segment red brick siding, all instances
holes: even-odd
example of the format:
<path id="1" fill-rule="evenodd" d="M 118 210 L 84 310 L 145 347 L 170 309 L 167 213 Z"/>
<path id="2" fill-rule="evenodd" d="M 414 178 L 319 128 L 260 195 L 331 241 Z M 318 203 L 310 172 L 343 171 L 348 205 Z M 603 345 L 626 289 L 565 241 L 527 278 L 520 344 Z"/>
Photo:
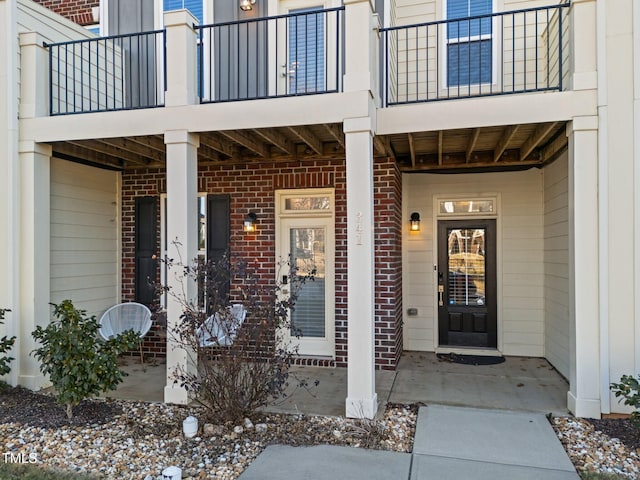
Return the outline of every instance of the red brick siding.
<path id="1" fill-rule="evenodd" d="M 402 199 L 401 182 L 401 174 L 395 161 L 388 159 L 380 159 L 375 162 L 374 169 L 375 267 L 376 272 L 375 277 L 375 341 L 376 365 L 384 369 L 395 369 L 403 348 L 402 315 L 402 232 L 401 203 Z"/>
<path id="2" fill-rule="evenodd" d="M 62 16 L 63 16 L 80 25 L 88 25 L 96 23 L 94 20 L 92 13 L 92 7 L 99 7 L 100 3 L 100 0 L 33 0 L 37 3 L 49 9 Z"/>
<path id="3" fill-rule="evenodd" d="M 302 360 L 298 363 L 328 366 L 347 366 L 347 273 L 346 184 L 344 160 L 319 160 L 313 161 L 200 167 L 197 184 L 200 192 L 231 195 L 231 252 L 252 261 L 263 280 L 269 283 L 275 276 L 275 218 L 274 191 L 280 189 L 335 187 L 335 238 L 336 242 L 335 275 L 335 361 Z M 375 161 L 376 239 L 376 363 L 379 368 L 394 368 L 401 353 L 402 346 L 401 317 L 400 175 L 393 161 Z M 164 192 L 164 170 L 141 170 L 123 174 L 122 199 L 123 228 L 122 289 L 123 302 L 134 298 L 134 256 L 133 220 L 135 196 L 156 195 Z M 150 355 L 160 355 L 165 350 L 163 328 L 156 327 L 145 339 L 144 348 Z M 258 215 L 258 233 L 250 235 L 242 233 L 242 223 L 246 214 L 252 211 Z"/>

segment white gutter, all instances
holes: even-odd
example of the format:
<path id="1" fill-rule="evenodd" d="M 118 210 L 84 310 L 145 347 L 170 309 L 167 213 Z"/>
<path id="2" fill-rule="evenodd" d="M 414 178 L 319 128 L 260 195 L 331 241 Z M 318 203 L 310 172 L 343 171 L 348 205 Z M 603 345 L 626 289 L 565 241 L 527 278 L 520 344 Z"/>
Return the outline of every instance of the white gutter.
<path id="1" fill-rule="evenodd" d="M 598 119 L 598 213 L 599 223 L 598 227 L 599 255 L 599 313 L 600 337 L 599 342 L 600 370 L 599 374 L 601 413 L 610 413 L 610 385 L 609 373 L 610 369 L 609 348 L 609 240 L 609 217 L 608 210 L 609 206 L 608 143 L 608 112 L 606 42 L 606 14 L 607 2 L 597 0 L 596 6 L 597 84 Z"/>

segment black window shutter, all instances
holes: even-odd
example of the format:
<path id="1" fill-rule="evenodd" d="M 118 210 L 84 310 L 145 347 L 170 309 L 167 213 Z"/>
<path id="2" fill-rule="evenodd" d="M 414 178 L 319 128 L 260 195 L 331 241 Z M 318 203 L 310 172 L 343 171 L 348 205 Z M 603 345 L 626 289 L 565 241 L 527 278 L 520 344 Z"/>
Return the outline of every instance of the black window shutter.
<path id="1" fill-rule="evenodd" d="M 224 258 L 225 254 L 229 254 L 230 234 L 230 199 L 229 195 L 219 195 L 209 194 L 207 198 L 207 260 L 211 266 Z M 216 289 L 219 300 L 226 301 L 227 295 L 229 291 L 230 284 L 227 271 L 220 271 L 220 269 L 215 269 L 210 273 L 209 284 L 212 288 Z M 210 298 L 209 303 L 213 300 Z"/>
<path id="2" fill-rule="evenodd" d="M 152 257 L 156 255 L 158 236 L 158 222 L 157 218 L 158 200 L 156 196 L 135 197 L 135 301 L 149 306 L 153 301 L 155 297 L 155 289 L 154 285 L 157 275 L 157 270 L 156 259 Z"/>

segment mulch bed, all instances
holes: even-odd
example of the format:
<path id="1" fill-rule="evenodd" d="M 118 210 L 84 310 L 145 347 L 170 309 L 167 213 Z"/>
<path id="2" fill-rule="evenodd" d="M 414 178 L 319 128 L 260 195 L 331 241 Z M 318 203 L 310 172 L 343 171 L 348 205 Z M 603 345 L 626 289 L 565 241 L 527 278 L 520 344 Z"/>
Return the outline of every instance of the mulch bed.
<path id="1" fill-rule="evenodd" d="M 593 425 L 595 429 L 600 431 L 608 436 L 612 438 L 617 438 L 626 446 L 632 450 L 640 449 L 640 428 L 633 423 L 630 418 L 615 419 L 613 418 L 606 418 L 604 419 L 587 419 L 587 421 Z"/>
<path id="2" fill-rule="evenodd" d="M 68 419 L 65 408 L 57 404 L 54 396 L 36 393 L 22 387 L 8 388 L 0 391 L 0 423 L 8 423 L 17 422 L 30 426 L 48 428 L 57 428 L 65 426 L 81 426 L 106 423 L 110 421 L 116 416 L 122 413 L 122 408 L 115 403 L 99 401 L 83 401 L 73 409 L 73 419 Z"/>

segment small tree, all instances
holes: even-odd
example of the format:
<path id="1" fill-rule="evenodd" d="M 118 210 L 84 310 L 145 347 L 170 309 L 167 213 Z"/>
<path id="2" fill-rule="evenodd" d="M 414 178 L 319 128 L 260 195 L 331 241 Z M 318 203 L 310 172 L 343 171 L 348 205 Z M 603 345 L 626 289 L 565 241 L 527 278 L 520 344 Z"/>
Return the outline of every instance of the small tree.
<path id="1" fill-rule="evenodd" d="M 287 262 L 281 262 L 280 269 L 287 269 L 286 284 L 262 278 L 241 259 L 230 260 L 227 254 L 217 262 L 194 262 L 188 265 L 166 259 L 170 271 L 178 272 L 181 282 L 193 281 L 199 283 L 198 301 L 187 299 L 183 288 L 178 292 L 162 286 L 162 291 L 178 301 L 183 311 L 178 325 L 167 334 L 192 357 L 188 360 L 197 366 L 195 374 L 178 369 L 173 374 L 176 382 L 195 396 L 195 400 L 205 407 L 213 421 L 237 421 L 253 415 L 257 409 L 276 399 L 286 397 L 286 390 L 289 385 L 289 369 L 298 350 L 287 339 L 301 334 L 289 322 L 289 311 L 293 309 L 303 284 L 315 279 L 315 270 L 311 267 L 304 273 Z M 247 310 L 246 319 L 240 326 L 228 307 L 234 303 L 242 303 Z M 309 380 L 296 378 L 295 386 L 309 389 Z M 215 331 L 206 320 L 212 315 L 218 315 Z M 208 342 L 202 342 L 202 334 L 207 334 Z M 231 343 L 228 339 L 230 335 L 234 337 Z"/>
<path id="2" fill-rule="evenodd" d="M 86 311 L 76 309 L 70 300 L 65 300 L 57 305 L 53 304 L 55 319 L 45 328 L 38 326 L 32 334 L 35 339 L 41 343 L 41 347 L 31 352 L 40 363 L 40 371 L 49 376 L 57 393 L 57 403 L 66 406 L 67 417 L 72 418 L 72 409 L 83 400 L 99 393 L 114 390 L 126 374 L 118 368 L 117 355 L 137 346 L 140 338 L 132 329 L 104 342 L 99 340 L 97 334 L 100 327 L 94 316 L 86 317 Z"/>
<path id="3" fill-rule="evenodd" d="M 11 369 L 9 364 L 14 358 L 6 355 L 5 354 L 13 347 L 16 337 L 14 336 L 10 337 L 10 338 L 5 335 L 0 340 L 0 355 L 0 365 L 0 376 L 3 376 L 9 373 Z M 6 312 L 11 311 L 7 309 L 0 309 L 0 324 L 4 324 L 3 320 L 4 320 Z"/>

